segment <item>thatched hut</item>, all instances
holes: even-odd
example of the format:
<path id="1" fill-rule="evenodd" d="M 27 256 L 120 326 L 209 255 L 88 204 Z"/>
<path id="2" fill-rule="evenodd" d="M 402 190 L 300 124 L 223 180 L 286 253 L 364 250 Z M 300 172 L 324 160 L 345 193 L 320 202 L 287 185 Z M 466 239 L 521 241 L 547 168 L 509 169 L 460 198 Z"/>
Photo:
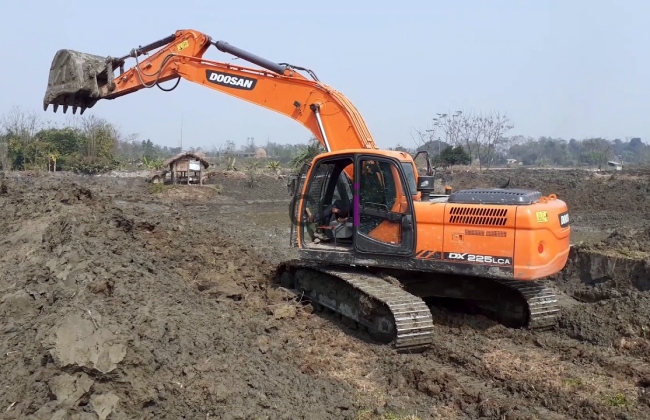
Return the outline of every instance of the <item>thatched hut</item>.
<path id="1" fill-rule="evenodd" d="M 203 169 L 207 169 L 211 164 L 203 157 L 196 153 L 188 152 L 184 152 L 170 158 L 164 162 L 164 166 L 168 168 L 168 171 L 171 175 L 171 183 L 174 184 L 184 183 L 189 184 L 197 184 L 202 185 L 203 181 Z"/>

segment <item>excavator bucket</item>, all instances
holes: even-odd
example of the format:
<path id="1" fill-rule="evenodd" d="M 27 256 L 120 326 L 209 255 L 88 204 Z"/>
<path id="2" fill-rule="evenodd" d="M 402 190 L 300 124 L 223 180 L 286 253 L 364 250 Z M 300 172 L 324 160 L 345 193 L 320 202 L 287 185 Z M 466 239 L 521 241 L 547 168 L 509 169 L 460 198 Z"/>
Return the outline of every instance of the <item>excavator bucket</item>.
<path id="1" fill-rule="evenodd" d="M 68 107 L 72 107 L 74 115 L 79 108 L 81 115 L 86 109 L 91 107 L 108 92 L 108 85 L 113 83 L 112 59 L 67 49 L 61 49 L 55 55 L 50 69 L 47 89 L 43 101 L 43 107 L 46 112 L 49 105 L 52 105 L 55 113 L 59 106 L 63 106 L 63 112 L 66 113 Z"/>

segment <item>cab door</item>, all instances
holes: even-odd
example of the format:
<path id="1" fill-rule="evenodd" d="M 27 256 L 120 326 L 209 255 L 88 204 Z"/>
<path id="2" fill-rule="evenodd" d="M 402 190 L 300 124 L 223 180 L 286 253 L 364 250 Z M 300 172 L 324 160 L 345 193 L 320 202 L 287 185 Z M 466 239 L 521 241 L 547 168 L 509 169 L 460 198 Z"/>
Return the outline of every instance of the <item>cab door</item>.
<path id="1" fill-rule="evenodd" d="M 398 160 L 386 157 L 374 155 L 356 155 L 355 160 L 355 168 L 354 201 L 353 213 L 355 230 L 355 248 L 357 252 L 368 254 L 387 254 L 404 256 L 414 254 L 416 239 L 415 222 L 412 197 L 407 184 L 405 174 Z"/>

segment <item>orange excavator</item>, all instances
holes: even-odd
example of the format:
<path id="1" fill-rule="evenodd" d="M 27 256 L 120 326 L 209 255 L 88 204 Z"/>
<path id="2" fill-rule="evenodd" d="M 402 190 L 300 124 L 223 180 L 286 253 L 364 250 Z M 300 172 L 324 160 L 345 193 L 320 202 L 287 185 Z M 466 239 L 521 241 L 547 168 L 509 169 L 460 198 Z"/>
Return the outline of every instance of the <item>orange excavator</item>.
<path id="1" fill-rule="evenodd" d="M 313 71 L 288 63 L 273 62 L 193 30 L 183 30 L 117 58 L 86 54 L 72 50 L 58 50 L 51 65 L 43 109 L 61 107 L 82 113 L 102 99 L 115 99 L 154 85 L 166 91 L 172 90 L 182 78 L 229 95 L 275 111 L 299 122 L 315 136 L 326 150 L 304 165 L 291 190 L 291 245 L 298 248 L 299 256 L 277 266 L 277 281 L 302 296 L 318 310 L 330 310 L 353 321 L 379 340 L 405 352 L 424 351 L 430 345 L 435 326 L 430 306 L 461 303 L 510 327 L 538 329 L 553 327 L 559 313 L 557 298 L 541 280 L 564 269 L 570 249 L 570 221 L 566 203 L 553 194 L 543 195 L 537 191 L 492 187 L 434 194 L 434 173 L 427 153 L 418 152 L 415 157 L 400 151 L 378 149 L 361 115 L 345 96 L 317 79 Z M 210 46 L 256 65 L 259 69 L 201 58 Z M 426 171 L 420 175 L 415 163 L 420 153 L 426 158 Z M 168 90 L 159 84 L 176 80 L 176 85 Z M 132 57 L 137 63 L 125 71 L 125 62 Z"/>

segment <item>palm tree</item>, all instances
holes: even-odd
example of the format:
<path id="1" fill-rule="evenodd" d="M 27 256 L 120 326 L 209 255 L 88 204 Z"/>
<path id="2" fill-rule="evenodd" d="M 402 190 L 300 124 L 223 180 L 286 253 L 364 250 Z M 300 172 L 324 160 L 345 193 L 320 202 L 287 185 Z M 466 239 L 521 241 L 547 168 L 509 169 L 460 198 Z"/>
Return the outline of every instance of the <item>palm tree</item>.
<path id="1" fill-rule="evenodd" d="M 304 164 L 310 162 L 318 155 L 326 151 L 319 141 L 319 140 L 312 136 L 309 141 L 307 148 L 300 152 L 292 161 L 293 168 L 297 170 L 300 170 Z"/>

